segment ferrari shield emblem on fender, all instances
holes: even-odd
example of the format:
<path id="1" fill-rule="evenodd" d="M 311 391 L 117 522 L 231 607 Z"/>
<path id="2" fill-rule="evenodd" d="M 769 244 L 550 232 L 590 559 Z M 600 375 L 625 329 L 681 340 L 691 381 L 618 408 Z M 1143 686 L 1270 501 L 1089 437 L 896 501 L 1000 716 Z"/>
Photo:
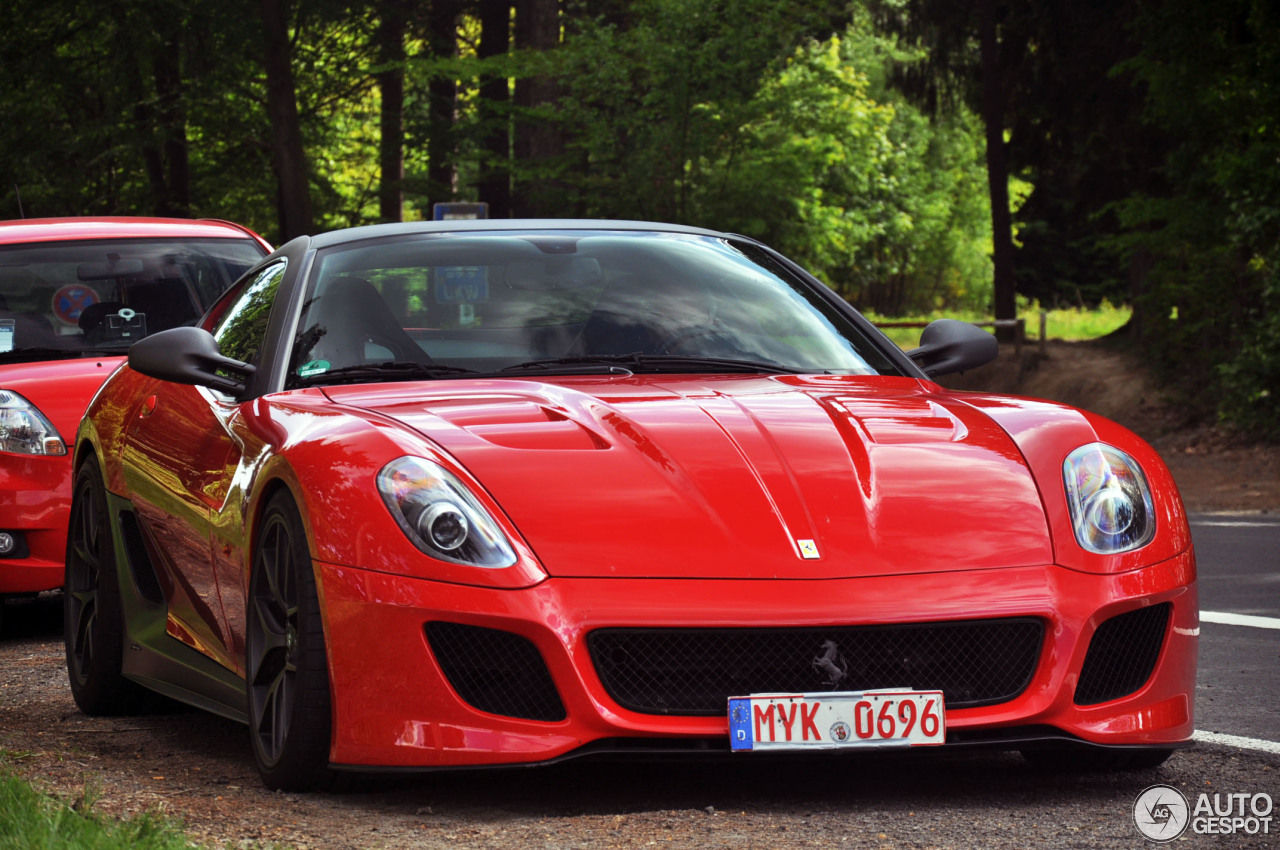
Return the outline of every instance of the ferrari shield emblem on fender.
<path id="1" fill-rule="evenodd" d="M 800 554 L 803 559 L 819 559 L 820 555 L 815 541 L 810 539 L 796 540 L 796 542 L 799 548 Z"/>

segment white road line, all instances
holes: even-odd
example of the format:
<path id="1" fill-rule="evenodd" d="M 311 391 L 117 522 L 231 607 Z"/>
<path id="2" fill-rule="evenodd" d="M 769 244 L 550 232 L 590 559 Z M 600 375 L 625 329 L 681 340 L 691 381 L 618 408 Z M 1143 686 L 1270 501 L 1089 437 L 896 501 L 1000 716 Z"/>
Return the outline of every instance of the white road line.
<path id="1" fill-rule="evenodd" d="M 1207 520 L 1192 520 L 1190 524 L 1195 527 L 1238 527 L 1261 528 L 1280 528 L 1280 522 L 1273 521 L 1269 522 L 1245 521 Z"/>
<path id="2" fill-rule="evenodd" d="M 1222 612 L 1200 611 L 1200 618 L 1202 622 L 1280 630 L 1280 618 L 1257 616 Z"/>
<path id="3" fill-rule="evenodd" d="M 1194 741 L 1211 744 L 1217 744 L 1244 749 L 1255 750 L 1272 754 L 1280 754 L 1280 742 L 1276 742 L 1233 735 L 1198 730 L 1192 736 Z"/>

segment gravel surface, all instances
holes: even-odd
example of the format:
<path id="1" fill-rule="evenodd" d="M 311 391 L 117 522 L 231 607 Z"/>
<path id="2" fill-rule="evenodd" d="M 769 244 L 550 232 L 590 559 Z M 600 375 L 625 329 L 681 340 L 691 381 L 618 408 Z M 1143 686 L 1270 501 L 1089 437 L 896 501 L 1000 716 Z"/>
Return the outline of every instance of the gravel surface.
<path id="1" fill-rule="evenodd" d="M 1205 745 L 1177 754 L 1162 768 L 1128 773 L 1065 775 L 1038 772 L 1013 753 L 914 753 L 892 758 L 861 757 L 813 762 L 751 762 L 746 759 L 669 763 L 573 763 L 553 768 L 441 773 L 373 784 L 344 794 L 287 794 L 267 792 L 257 780 L 244 727 L 196 711 L 128 718 L 88 718 L 77 712 L 66 686 L 60 640 L 30 622 L 42 614 L 56 620 L 56 611 L 17 609 L 9 627 L 29 634 L 0 642 L 0 745 L 7 762 L 39 787 L 115 816 L 155 810 L 181 819 L 193 839 L 217 847 L 373 848 L 514 847 L 581 848 L 662 846 L 732 848 L 811 847 L 936 848 L 1130 848 L 1144 845 L 1131 819 L 1132 803 L 1143 789 L 1158 782 L 1173 785 L 1192 798 L 1200 791 L 1265 792 L 1280 799 L 1280 757 Z M 1188 836 L 1177 847 L 1248 848 L 1280 847 L 1272 836 Z"/>
<path id="2" fill-rule="evenodd" d="M 70 697 L 62 652 L 60 612 L 56 599 L 7 607 L 7 621 L 0 635 L 0 759 L 40 788 L 112 816 L 157 811 L 182 820 L 193 839 L 210 846 L 238 848 L 636 847 L 1125 848 L 1148 846 L 1134 827 L 1131 811 L 1136 796 L 1150 784 L 1169 783 L 1193 799 L 1201 792 L 1265 792 L 1280 800 L 1280 756 L 1205 745 L 1178 754 L 1161 768 L 1130 773 L 1071 775 L 1038 773 L 1013 753 L 911 753 L 893 758 L 861 757 L 815 762 L 752 761 L 750 756 L 704 762 L 576 762 L 553 768 L 440 773 L 399 780 L 378 780 L 341 795 L 268 793 L 257 781 L 245 728 L 196 710 L 129 718 L 86 718 Z M 998 386 L 1008 375 L 988 376 L 986 386 L 1081 404 L 1117 419 L 1152 440 L 1165 456 L 1191 510 L 1280 510 L 1280 447 L 1243 446 L 1210 429 L 1178 428 L 1176 415 L 1151 392 L 1133 366 L 1096 347 L 1053 346 L 1050 359 L 1033 364 L 1014 387 Z M 1227 849 L 1280 847 L 1280 810 L 1271 835 L 1186 835 L 1172 846 Z M 1116 378 L 1110 384 L 1078 376 Z"/>

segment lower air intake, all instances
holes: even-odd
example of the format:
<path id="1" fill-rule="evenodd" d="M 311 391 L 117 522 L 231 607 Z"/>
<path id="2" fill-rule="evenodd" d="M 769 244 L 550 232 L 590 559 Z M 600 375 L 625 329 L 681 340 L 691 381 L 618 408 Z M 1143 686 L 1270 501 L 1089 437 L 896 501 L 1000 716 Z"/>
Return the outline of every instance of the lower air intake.
<path id="1" fill-rule="evenodd" d="M 493 714 L 538 721 L 558 721 L 566 718 L 566 712 L 544 661 L 534 644 L 524 637 L 505 631 L 448 622 L 429 622 L 425 629 L 431 649 L 450 684 L 461 698 L 476 709 Z"/>
<path id="2" fill-rule="evenodd" d="M 1158 660 L 1169 618 L 1171 603 L 1164 603 L 1131 611 L 1108 619 L 1099 626 L 1092 639 L 1082 669 L 1074 700 L 1077 705 L 1092 705 L 1120 698 L 1135 692 L 1148 681 Z"/>

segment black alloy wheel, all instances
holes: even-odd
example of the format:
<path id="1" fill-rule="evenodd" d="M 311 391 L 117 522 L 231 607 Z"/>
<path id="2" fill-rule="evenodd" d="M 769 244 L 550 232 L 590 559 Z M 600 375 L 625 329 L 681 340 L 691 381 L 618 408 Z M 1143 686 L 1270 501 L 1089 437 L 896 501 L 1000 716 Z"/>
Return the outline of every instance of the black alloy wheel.
<path id="1" fill-rule="evenodd" d="M 105 486 L 97 460 L 90 456 L 79 468 L 75 477 L 70 514 L 64 582 L 64 638 L 70 686 L 76 703 L 83 712 L 90 715 L 117 715 L 141 712 L 149 708 L 150 693 L 122 675 L 125 629 L 114 544 Z"/>
<path id="2" fill-rule="evenodd" d="M 246 689 L 253 750 L 262 781 L 271 789 L 302 791 L 332 787 L 332 772 L 327 768 L 331 734 L 331 705 L 323 626 L 305 528 L 290 493 L 282 490 L 271 497 L 264 511 L 255 543 L 248 601 L 246 643 Z"/>

